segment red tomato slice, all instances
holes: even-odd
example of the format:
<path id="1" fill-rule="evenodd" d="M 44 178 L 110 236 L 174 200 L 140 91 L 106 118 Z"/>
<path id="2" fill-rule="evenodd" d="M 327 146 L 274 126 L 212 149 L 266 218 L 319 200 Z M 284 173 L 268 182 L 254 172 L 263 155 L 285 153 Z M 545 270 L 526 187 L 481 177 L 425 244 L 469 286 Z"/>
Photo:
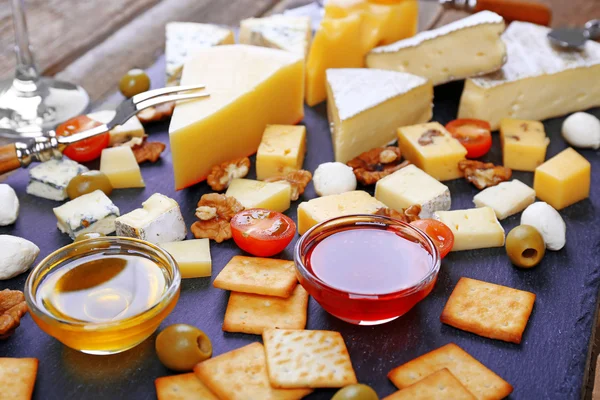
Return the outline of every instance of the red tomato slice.
<path id="1" fill-rule="evenodd" d="M 241 249 L 253 255 L 261 257 L 268 257 L 280 253 L 292 240 L 296 232 L 296 226 L 293 220 L 281 213 L 264 209 L 248 209 L 238 213 L 231 219 L 230 223 L 232 230 L 232 235 L 235 242 Z"/>
<path id="2" fill-rule="evenodd" d="M 429 236 L 438 249 L 441 258 L 444 258 L 451 250 L 454 244 L 454 236 L 450 228 L 443 223 L 439 221 L 431 219 L 424 219 L 411 222 L 411 225 L 421 230 Z"/>
<path id="3" fill-rule="evenodd" d="M 467 149 L 467 158 L 479 158 L 486 154 L 490 149 L 492 145 L 491 130 L 490 124 L 486 121 L 474 119 L 458 119 L 450 122 L 446 125 L 446 129 Z"/>
<path id="4" fill-rule="evenodd" d="M 88 162 L 100 157 L 102 150 L 108 146 L 110 137 L 108 132 L 73 144 L 66 147 L 63 154 L 73 160 L 79 162 Z M 100 122 L 91 119 L 85 115 L 81 115 L 68 120 L 57 127 L 56 132 L 57 136 L 67 136 L 102 125 Z"/>

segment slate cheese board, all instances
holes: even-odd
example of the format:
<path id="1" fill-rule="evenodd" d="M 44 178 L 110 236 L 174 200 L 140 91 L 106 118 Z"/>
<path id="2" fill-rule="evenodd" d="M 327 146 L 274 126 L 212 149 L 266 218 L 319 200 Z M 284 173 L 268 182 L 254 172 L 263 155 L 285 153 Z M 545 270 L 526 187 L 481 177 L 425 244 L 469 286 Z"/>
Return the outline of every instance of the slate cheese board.
<path id="1" fill-rule="evenodd" d="M 600 281 L 600 152 L 592 150 L 577 150 L 592 163 L 592 182 L 590 198 L 560 211 L 567 224 L 567 242 L 565 248 L 557 252 L 548 251 L 541 264 L 530 271 L 514 268 L 501 248 L 452 253 L 443 260 L 438 280 L 432 293 L 403 317 L 381 326 L 354 326 L 329 315 L 311 298 L 307 329 L 325 329 L 340 331 L 347 344 L 359 381 L 371 385 L 382 398 L 397 390 L 386 377 L 390 369 L 453 341 L 515 387 L 510 399 L 577 399 L 581 396 L 595 321 Z M 155 399 L 154 378 L 174 374 L 159 363 L 154 350 L 155 334 L 134 349 L 113 356 L 91 356 L 69 349 L 40 330 L 26 314 L 14 336 L 0 343 L 0 357 L 35 357 L 40 360 L 34 399 Z M 442 324 L 439 319 L 442 309 L 455 285 L 461 276 L 469 277 L 533 292 L 537 296 L 532 314 L 520 345 L 480 337 Z M 229 293 L 212 287 L 212 281 L 232 256 L 241 253 L 232 240 L 221 244 L 211 243 L 213 266 L 212 278 L 183 279 L 179 303 L 163 323 L 161 329 L 173 323 L 189 323 L 205 331 L 212 340 L 215 356 L 261 339 L 256 335 L 223 333 L 221 327 Z M 41 249 L 38 261 L 56 249 L 72 241 L 58 231 L 52 209 L 60 203 L 27 195 L 25 191 L 28 178 L 27 170 L 19 170 L 5 181 L 17 191 L 21 204 L 20 216 L 15 225 L 0 228 L 0 233 L 21 236 L 36 243 Z M 205 182 L 181 191 L 174 191 L 170 153 L 168 147 L 159 162 L 141 166 L 147 188 L 115 190 L 110 197 L 123 213 L 133 210 L 156 191 L 173 198 L 179 203 L 188 228 L 194 221 L 194 210 L 201 195 L 211 191 Z M 312 171 L 321 163 L 331 161 L 333 157 L 325 104 L 306 109 L 304 121 L 308 134 L 308 149 L 303 168 Z M 435 88 L 434 120 L 444 124 L 455 118 L 463 83 L 457 82 Z M 447 182 L 452 194 L 452 209 L 471 208 L 477 189 L 463 179 Z M 568 146 L 559 134 L 564 117 L 543 121 L 550 140 L 547 159 Z M 168 143 L 168 121 L 146 127 L 151 140 Z M 483 160 L 501 164 L 501 152 L 498 134 L 494 133 L 492 150 Z M 296 205 L 316 196 L 311 183 L 304 194 L 285 214 L 296 220 Z M 27 273 L 0 283 L 0 288 L 23 289 Z M 163 82 L 164 58 L 148 71 L 155 84 Z M 520 214 L 501 221 L 506 233 L 520 222 Z M 307 399 L 330 399 L 335 390 L 317 390 Z M 531 186 L 534 174 L 515 172 L 514 177 Z M 296 238 L 279 257 L 290 260 Z M 588 111 L 600 118 L 600 108 Z"/>

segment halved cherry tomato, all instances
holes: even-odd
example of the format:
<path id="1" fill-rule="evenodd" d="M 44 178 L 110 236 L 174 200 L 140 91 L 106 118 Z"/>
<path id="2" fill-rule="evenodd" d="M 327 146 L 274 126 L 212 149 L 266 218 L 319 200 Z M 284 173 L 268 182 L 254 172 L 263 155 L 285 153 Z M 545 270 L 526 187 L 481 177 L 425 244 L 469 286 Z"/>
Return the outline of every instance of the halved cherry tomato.
<path id="1" fill-rule="evenodd" d="M 439 221 L 431 219 L 422 219 L 411 222 L 410 224 L 426 233 L 430 237 L 440 253 L 440 257 L 443 258 L 450 252 L 454 244 L 454 236 L 450 228 L 443 223 Z"/>
<path id="2" fill-rule="evenodd" d="M 237 213 L 231 220 L 232 235 L 235 242 L 241 249 L 253 255 L 261 257 L 268 257 L 280 253 L 290 243 L 296 232 L 296 226 L 293 220 L 279 212 L 263 209 L 249 209 Z"/>
<path id="3" fill-rule="evenodd" d="M 463 146 L 467 149 L 467 158 L 478 158 L 486 154 L 490 149 L 492 145 L 491 128 L 490 124 L 486 121 L 474 119 L 457 119 L 446 124 L 446 129 L 451 133 L 453 137 L 460 141 Z"/>
<path id="4" fill-rule="evenodd" d="M 63 154 L 73 160 L 79 162 L 88 162 L 100 157 L 102 150 L 108 146 L 110 137 L 108 132 L 73 144 L 66 147 Z M 102 125 L 101 123 L 90 118 L 85 115 L 81 115 L 68 120 L 57 127 L 56 132 L 57 136 L 67 136 Z"/>

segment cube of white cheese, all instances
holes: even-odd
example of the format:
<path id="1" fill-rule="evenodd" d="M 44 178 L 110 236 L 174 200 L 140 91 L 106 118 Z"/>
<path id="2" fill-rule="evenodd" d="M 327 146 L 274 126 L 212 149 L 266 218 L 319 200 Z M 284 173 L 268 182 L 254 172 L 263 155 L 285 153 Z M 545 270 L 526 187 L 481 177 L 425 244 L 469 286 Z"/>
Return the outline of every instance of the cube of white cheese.
<path id="1" fill-rule="evenodd" d="M 110 131 L 109 132 L 110 140 L 109 145 L 112 146 L 119 143 L 123 143 L 135 138 L 143 138 L 145 135 L 145 131 L 143 126 L 137 117 L 133 116 L 122 125 L 117 126 Z M 91 119 L 101 123 L 106 124 L 112 120 L 116 116 L 116 111 L 112 110 L 101 110 L 86 115 Z"/>
<path id="2" fill-rule="evenodd" d="M 145 187 L 139 166 L 131 149 L 129 146 L 117 146 L 119 147 L 107 148 L 102 150 L 100 162 L 100 171 L 107 175 L 114 189 L 121 188 L 134 188 Z"/>
<path id="3" fill-rule="evenodd" d="M 400 212 L 405 209 L 413 205 L 421 205 L 420 218 L 431 218 L 435 211 L 446 211 L 450 209 L 451 205 L 451 199 L 450 192 L 447 186 L 441 183 L 414 165 L 411 164 L 378 181 L 375 190 L 375 198 L 385 204 L 390 208 L 394 209 Z"/>
<path id="4" fill-rule="evenodd" d="M 440 221 L 449 227 L 454 235 L 454 245 L 451 251 L 456 251 L 496 247 L 500 247 L 504 245 L 505 237 L 504 230 L 497 219 L 493 209 L 489 207 L 483 207 L 473 209 L 446 211 L 438 211 L 434 213 L 434 218 Z"/>
<path id="5" fill-rule="evenodd" d="M 291 199 L 291 186 L 286 182 L 265 182 L 246 179 L 233 179 L 225 195 L 236 198 L 246 209 L 253 208 L 262 208 L 280 212 L 286 211 L 290 207 Z"/>
<path id="6" fill-rule="evenodd" d="M 66 189 L 71 179 L 83 172 L 88 171 L 88 168 L 74 161 L 64 158 L 62 159 L 54 159 L 41 163 L 30 169 L 29 174 L 29 183 L 26 190 L 28 194 L 52 200 L 62 201 L 68 198 Z"/>
<path id="7" fill-rule="evenodd" d="M 207 277 L 211 276 L 211 259 L 209 239 L 196 239 L 192 240 L 165 243 L 161 243 L 160 246 L 169 253 L 174 258 L 178 265 L 181 273 L 182 278 L 188 278 Z"/>
<path id="8" fill-rule="evenodd" d="M 53 209 L 53 211 L 58 221 L 57 225 L 60 231 L 68 234 L 73 239 L 82 234 L 91 232 L 100 233 L 107 235 L 115 231 L 115 220 L 120 214 L 118 207 L 114 205 L 110 199 L 100 190 L 95 191 L 78 197 L 58 207 Z"/>
<path id="9" fill-rule="evenodd" d="M 522 211 L 531 204 L 534 203 L 536 195 L 535 190 L 518 180 L 513 180 L 509 182 L 503 182 L 495 186 L 489 187 L 474 196 L 473 201 L 477 207 L 489 207 L 493 209 L 498 219 L 502 220 L 510 216 Z"/>
<path id="10" fill-rule="evenodd" d="M 156 244 L 183 240 L 187 233 L 186 226 L 178 204 L 175 200 L 161 194 L 155 193 L 142 204 L 142 208 L 134 210 L 117 218 L 115 222 L 117 235 L 141 239 Z"/>

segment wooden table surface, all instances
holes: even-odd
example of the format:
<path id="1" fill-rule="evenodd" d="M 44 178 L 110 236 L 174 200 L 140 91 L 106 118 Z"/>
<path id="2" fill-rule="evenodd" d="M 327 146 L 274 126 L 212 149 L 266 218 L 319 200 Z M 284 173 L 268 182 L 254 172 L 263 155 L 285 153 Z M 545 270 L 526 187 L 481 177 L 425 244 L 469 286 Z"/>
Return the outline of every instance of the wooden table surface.
<path id="1" fill-rule="evenodd" d="M 125 72 L 133 67 L 148 68 L 164 52 L 164 24 L 170 21 L 208 22 L 235 26 L 244 18 L 267 15 L 310 2 L 306 0 L 126 0 L 83 1 L 79 0 L 25 0 L 31 41 L 40 70 L 47 75 L 52 75 L 82 85 L 89 93 L 93 101 L 97 103 L 116 90 L 118 80 Z M 583 25 L 587 20 L 600 17 L 600 0 L 541 0 L 551 6 L 553 11 L 552 26 Z M 9 0 L 0 0 L 0 79 L 12 78 L 15 62 L 13 55 L 14 38 Z M 598 350 L 600 346 L 600 335 L 596 334 L 592 341 L 589 374 L 584 378 L 586 389 L 583 398 L 600 400 L 600 373 L 596 376 Z M 443 25 L 465 15 L 461 12 L 445 11 L 435 25 Z M 596 333 L 600 332 L 600 324 L 596 324 Z"/>

